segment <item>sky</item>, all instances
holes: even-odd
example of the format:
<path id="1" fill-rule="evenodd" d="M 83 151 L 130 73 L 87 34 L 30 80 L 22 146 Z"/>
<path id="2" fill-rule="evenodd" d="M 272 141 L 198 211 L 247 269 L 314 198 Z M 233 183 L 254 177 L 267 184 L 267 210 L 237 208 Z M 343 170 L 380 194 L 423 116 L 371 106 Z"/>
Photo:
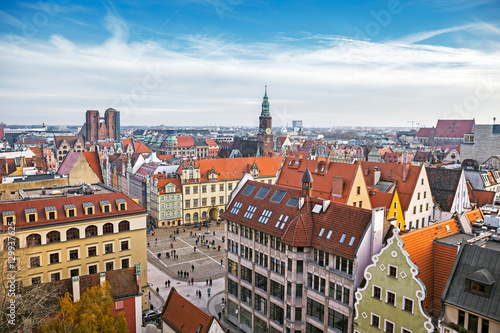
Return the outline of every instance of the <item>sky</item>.
<path id="1" fill-rule="evenodd" d="M 346 0 L 295 0 L 283 1 L 261 0 L 101 0 L 39 0 L 33 1 L 0 1 L 0 121 L 10 124 L 82 125 L 85 120 L 85 111 L 92 109 L 102 111 L 111 107 L 121 111 L 121 126 L 257 126 L 266 84 L 274 127 L 291 126 L 292 120 L 302 120 L 305 127 L 359 126 L 434 127 L 438 119 L 475 119 L 477 124 L 491 124 L 495 116 L 500 120 L 500 0 L 388 0 L 368 1 Z"/>

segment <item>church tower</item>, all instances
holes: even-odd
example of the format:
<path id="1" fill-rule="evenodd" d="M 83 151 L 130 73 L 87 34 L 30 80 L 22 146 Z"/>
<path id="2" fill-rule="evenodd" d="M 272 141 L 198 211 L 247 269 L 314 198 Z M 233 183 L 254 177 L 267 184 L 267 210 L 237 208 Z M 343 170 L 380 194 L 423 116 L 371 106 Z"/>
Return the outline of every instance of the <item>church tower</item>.
<path id="1" fill-rule="evenodd" d="M 257 139 L 260 150 L 262 156 L 268 156 L 273 151 L 274 143 L 273 135 L 272 130 L 272 118 L 270 114 L 269 107 L 267 92 L 267 86 L 265 86 L 265 94 L 263 98 L 261 114 L 259 118 L 259 129 Z"/>

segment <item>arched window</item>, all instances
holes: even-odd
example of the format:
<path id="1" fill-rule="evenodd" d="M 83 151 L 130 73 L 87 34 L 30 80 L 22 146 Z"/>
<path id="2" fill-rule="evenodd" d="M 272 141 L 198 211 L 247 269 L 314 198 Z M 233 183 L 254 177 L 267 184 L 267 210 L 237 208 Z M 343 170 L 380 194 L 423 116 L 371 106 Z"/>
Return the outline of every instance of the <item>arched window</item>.
<path id="1" fill-rule="evenodd" d="M 27 242 L 27 246 L 29 247 L 40 246 L 41 244 L 41 235 L 37 234 L 32 234 L 28 235 L 26 240 Z"/>
<path id="2" fill-rule="evenodd" d="M 85 233 L 85 237 L 91 237 L 96 236 L 98 235 L 97 228 L 96 226 L 92 225 L 87 227 L 86 226 Z"/>
<path id="3" fill-rule="evenodd" d="M 14 246 L 14 249 L 19 249 L 19 239 L 16 237 L 8 237 L 4 239 L 4 251 L 10 251 L 9 247 Z"/>
<path id="4" fill-rule="evenodd" d="M 189 213 L 185 215 L 185 218 L 186 222 L 190 222 L 191 220 L 190 214 Z"/>
<path id="5" fill-rule="evenodd" d="M 79 229 L 75 228 L 70 228 L 72 229 L 67 230 L 66 236 L 67 240 L 75 239 L 79 239 Z"/>
<path id="6" fill-rule="evenodd" d="M 207 213 L 208 212 L 204 211 L 202 213 L 202 218 L 204 221 L 207 217 Z"/>
<path id="7" fill-rule="evenodd" d="M 52 231 L 47 234 L 47 244 L 51 243 L 60 242 L 60 232 L 58 231 Z"/>
<path id="8" fill-rule="evenodd" d="M 111 223 L 106 223 L 105 225 L 104 223 L 103 230 L 103 234 L 109 234 L 113 233 L 113 224 Z"/>
<path id="9" fill-rule="evenodd" d="M 119 224 L 119 232 L 125 231 L 129 231 L 130 229 L 130 225 L 129 221 L 121 221 Z"/>
<path id="10" fill-rule="evenodd" d="M 199 216 L 197 212 L 193 214 L 193 221 L 196 222 L 198 221 L 198 216 Z"/>

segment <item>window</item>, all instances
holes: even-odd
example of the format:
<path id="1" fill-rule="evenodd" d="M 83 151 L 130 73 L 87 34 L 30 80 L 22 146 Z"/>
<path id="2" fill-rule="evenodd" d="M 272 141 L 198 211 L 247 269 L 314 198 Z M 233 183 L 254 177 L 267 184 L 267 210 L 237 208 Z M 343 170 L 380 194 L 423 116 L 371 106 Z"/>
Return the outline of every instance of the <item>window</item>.
<path id="1" fill-rule="evenodd" d="M 185 194 L 190 194 L 190 187 L 186 186 L 185 189 Z"/>
<path id="2" fill-rule="evenodd" d="M 328 326 L 332 328 L 333 328 L 339 332 L 346 333 L 348 332 L 348 317 L 339 312 L 332 309 L 328 309 Z"/>
<path id="3" fill-rule="evenodd" d="M 425 200 L 426 196 L 426 191 L 424 191 L 423 193 L 423 197 Z"/>
<path id="4" fill-rule="evenodd" d="M 324 321 L 324 305 L 316 301 L 309 298 L 307 298 L 307 315 L 323 323 Z"/>
<path id="5" fill-rule="evenodd" d="M 111 262 L 106 262 L 105 265 L 106 272 L 108 271 L 112 271 L 114 268 L 114 264 L 111 260 Z"/>
<path id="6" fill-rule="evenodd" d="M 230 259 L 228 259 L 228 273 L 235 275 L 237 278 L 238 274 L 238 263 Z"/>
<path id="7" fill-rule="evenodd" d="M 261 296 L 256 293 L 255 294 L 255 309 L 265 315 L 267 315 L 267 298 Z"/>
<path id="8" fill-rule="evenodd" d="M 371 326 L 375 327 L 379 329 L 380 327 L 380 317 L 374 314 L 372 314 L 371 319 Z"/>
<path id="9" fill-rule="evenodd" d="M 303 285 L 301 284 L 296 284 L 296 298 L 302 298 L 303 294 Z"/>
<path id="10" fill-rule="evenodd" d="M 66 232 L 66 236 L 67 240 L 78 239 L 79 239 L 79 229 L 75 228 L 71 228 Z"/>
<path id="11" fill-rule="evenodd" d="M 473 332 L 477 332 L 478 328 L 478 316 L 471 313 L 469 313 L 468 327 L 468 331 L 469 330 Z"/>
<path id="12" fill-rule="evenodd" d="M 89 273 L 87 274 L 96 274 L 97 272 L 97 265 L 90 265 L 89 267 L 88 265 L 88 269 Z"/>
<path id="13" fill-rule="evenodd" d="M 41 282 L 41 278 L 39 275 L 38 277 L 33 277 L 31 280 L 31 284 L 33 285 L 42 283 Z"/>
<path id="14" fill-rule="evenodd" d="M 223 183 L 219 185 L 219 191 L 224 191 L 224 184 Z"/>
<path id="15" fill-rule="evenodd" d="M 130 230 L 130 222 L 128 221 L 121 221 L 119 224 L 119 232 L 128 231 Z"/>
<path id="16" fill-rule="evenodd" d="M 420 193 L 421 192 L 417 193 L 417 200 L 420 200 Z"/>
<path id="17" fill-rule="evenodd" d="M 105 244 L 104 247 L 104 253 L 106 254 L 113 253 L 113 244 L 111 243 L 109 244 Z"/>
<path id="18" fill-rule="evenodd" d="M 413 208 L 413 214 L 416 214 L 416 210 L 417 208 L 415 205 Z"/>
<path id="19" fill-rule="evenodd" d="M 69 259 L 71 260 L 75 260 L 79 258 L 78 253 L 78 249 L 74 249 L 76 250 L 70 250 L 69 253 Z"/>
<path id="20" fill-rule="evenodd" d="M 359 185 L 357 188 L 357 195 L 360 195 L 361 188 Z"/>
<path id="21" fill-rule="evenodd" d="M 207 193 L 207 187 L 208 186 L 204 185 L 202 187 L 202 193 Z"/>
<path id="22" fill-rule="evenodd" d="M 387 291 L 386 302 L 388 304 L 395 306 L 396 304 L 396 296 L 393 292 Z"/>
<path id="23" fill-rule="evenodd" d="M 249 305 L 249 306 L 253 305 L 251 304 L 252 298 L 252 291 L 243 286 L 241 286 L 241 301 Z"/>
<path id="24" fill-rule="evenodd" d="M 37 246 L 41 245 L 41 236 L 38 234 L 29 234 L 31 235 L 27 236 L 27 246 L 30 247 Z"/>
<path id="25" fill-rule="evenodd" d="M 372 297 L 376 299 L 381 300 L 381 288 L 377 286 L 373 286 L 373 288 Z"/>
<path id="26" fill-rule="evenodd" d="M 233 280 L 228 278 L 228 293 L 236 297 L 238 297 L 238 283 L 234 281 Z"/>
<path id="27" fill-rule="evenodd" d="M 88 257 L 92 257 L 97 255 L 97 250 L 96 246 L 91 246 L 93 247 L 88 247 Z"/>
<path id="28" fill-rule="evenodd" d="M 79 275 L 79 269 L 77 268 L 75 269 L 71 269 L 70 272 L 70 277 L 80 276 Z"/>
<path id="29" fill-rule="evenodd" d="M 59 253 L 53 253 L 49 255 L 49 260 L 50 264 L 54 264 L 59 263 Z"/>
<path id="30" fill-rule="evenodd" d="M 241 266 L 241 279 L 251 284 L 252 282 L 252 270 L 244 266 Z"/>
<path id="31" fill-rule="evenodd" d="M 270 307 L 270 319 L 280 324 L 281 325 L 283 325 L 284 317 L 284 309 L 279 306 L 271 302 Z"/>
<path id="32" fill-rule="evenodd" d="M 129 244 L 128 240 L 126 241 L 121 241 L 121 251 L 129 250 Z"/>
<path id="33" fill-rule="evenodd" d="M 31 257 L 30 260 L 30 268 L 33 268 L 40 267 L 40 257 L 38 256 L 36 257 Z"/>
<path id="34" fill-rule="evenodd" d="M 103 230 L 103 234 L 112 234 L 113 232 L 113 224 L 111 223 L 106 223 L 105 225 L 104 223 Z"/>
<path id="35" fill-rule="evenodd" d="M 385 328 L 384 332 L 387 333 L 394 333 L 394 323 L 393 323 L 389 321 L 385 320 Z"/>
<path id="36" fill-rule="evenodd" d="M 408 312 L 413 313 L 413 300 L 409 299 L 405 297 L 404 298 L 403 310 Z"/>
<path id="37" fill-rule="evenodd" d="M 212 185 L 211 186 L 211 192 L 215 192 L 216 190 L 216 185 L 214 184 Z"/>
<path id="38" fill-rule="evenodd" d="M 60 280 L 60 274 L 59 272 L 57 273 L 52 273 L 51 276 L 51 282 L 61 281 Z"/>
<path id="39" fill-rule="evenodd" d="M 60 233 L 57 231 L 52 231 L 47 234 L 47 241 L 48 245 L 50 243 L 60 242 Z"/>
<path id="40" fill-rule="evenodd" d="M 235 205 L 234 203 L 233 207 L 230 212 L 232 214 L 237 215 L 242 205 L 242 203 L 240 202 L 235 202 Z"/>
<path id="41" fill-rule="evenodd" d="M 295 310 L 295 322 L 301 322 L 302 320 L 302 308 L 300 307 L 296 307 Z"/>
<path id="42" fill-rule="evenodd" d="M 388 274 L 388 275 L 392 277 L 397 278 L 397 267 L 389 265 Z"/>
<path id="43" fill-rule="evenodd" d="M 259 223 L 267 224 L 267 223 L 269 219 L 272 214 L 272 211 L 265 209 L 264 209 L 261 215 L 258 220 Z"/>
<path id="44" fill-rule="evenodd" d="M 185 200 L 185 208 L 190 208 L 190 200 Z"/>
<path id="45" fill-rule="evenodd" d="M 260 289 L 267 293 L 267 277 L 255 272 L 255 287 Z"/>
<path id="46" fill-rule="evenodd" d="M 194 186 L 193 189 L 193 194 L 198 194 L 199 188 L 198 190 L 198 186 Z"/>
<path id="47" fill-rule="evenodd" d="M 224 196 L 219 196 L 219 204 L 224 204 Z"/>
<path id="48" fill-rule="evenodd" d="M 279 300 L 283 300 L 284 298 L 284 285 L 281 284 L 271 280 L 270 292 L 271 296 L 278 298 Z"/>
<path id="49" fill-rule="evenodd" d="M 322 229 L 321 227 L 320 233 L 319 231 L 318 237 L 322 237 L 323 234 L 325 230 L 324 226 Z"/>
<path id="50" fill-rule="evenodd" d="M 127 257 L 126 259 L 122 259 L 121 262 L 122 269 L 129 268 L 129 260 Z"/>
<path id="51" fill-rule="evenodd" d="M 90 237 L 97 236 L 97 227 L 93 225 L 86 227 L 85 231 L 85 235 L 86 237 Z"/>
<path id="52" fill-rule="evenodd" d="M 488 320 L 484 318 L 482 318 L 482 325 L 481 323 L 482 330 L 481 328 L 482 333 L 489 333 L 489 320 Z"/>
<path id="53" fill-rule="evenodd" d="M 297 273 L 303 273 L 303 262 L 302 260 L 298 260 L 297 263 Z"/>

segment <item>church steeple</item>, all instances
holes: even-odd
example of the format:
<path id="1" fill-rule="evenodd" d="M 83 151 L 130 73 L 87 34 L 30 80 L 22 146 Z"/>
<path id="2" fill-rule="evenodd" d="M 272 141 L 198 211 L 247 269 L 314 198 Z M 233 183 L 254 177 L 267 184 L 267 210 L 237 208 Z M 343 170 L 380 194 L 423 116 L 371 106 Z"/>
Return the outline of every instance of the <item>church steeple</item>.
<path id="1" fill-rule="evenodd" d="M 265 94 L 263 98 L 262 107 L 261 117 L 262 116 L 270 116 L 269 105 L 267 93 L 267 84 L 265 87 Z"/>

